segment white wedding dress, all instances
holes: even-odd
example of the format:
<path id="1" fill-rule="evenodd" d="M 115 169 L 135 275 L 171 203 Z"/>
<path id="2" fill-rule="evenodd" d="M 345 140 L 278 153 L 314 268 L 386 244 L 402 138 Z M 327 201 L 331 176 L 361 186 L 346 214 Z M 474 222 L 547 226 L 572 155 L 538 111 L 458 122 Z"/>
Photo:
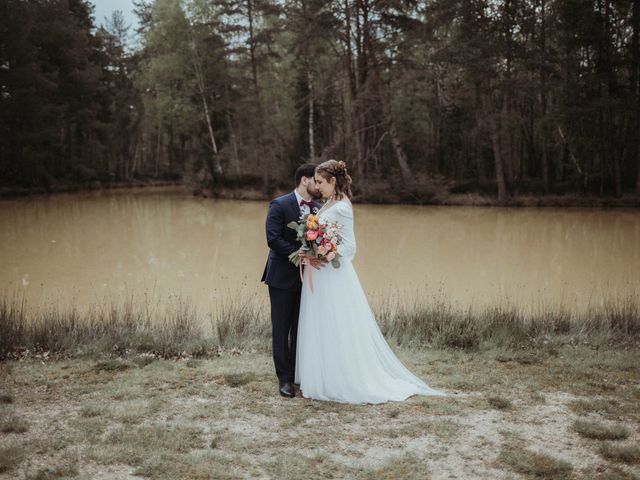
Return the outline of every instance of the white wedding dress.
<path id="1" fill-rule="evenodd" d="M 328 265 L 320 270 L 312 269 L 313 293 L 308 284 L 308 276 L 305 272 L 302 290 L 297 343 L 295 381 L 300 384 L 301 393 L 307 398 L 357 404 L 404 400 L 413 395 L 447 395 L 431 388 L 407 369 L 394 354 L 380 331 L 351 261 L 356 253 L 356 243 L 353 226 L 353 212 L 351 203 L 344 199 L 320 211 L 319 215 L 322 223 L 336 222 L 342 225 L 342 242 L 339 246 L 341 267 L 337 268 Z"/>

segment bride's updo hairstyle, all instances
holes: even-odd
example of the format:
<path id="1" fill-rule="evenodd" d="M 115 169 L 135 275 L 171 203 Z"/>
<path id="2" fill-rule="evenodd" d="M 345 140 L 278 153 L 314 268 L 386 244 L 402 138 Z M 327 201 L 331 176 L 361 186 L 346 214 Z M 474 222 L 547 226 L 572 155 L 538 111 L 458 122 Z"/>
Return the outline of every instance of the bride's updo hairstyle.
<path id="1" fill-rule="evenodd" d="M 336 197 L 341 200 L 346 195 L 350 200 L 352 196 L 351 188 L 352 180 L 347 171 L 347 167 L 345 161 L 337 161 L 333 159 L 324 162 L 318 165 L 315 170 L 316 172 L 328 181 L 334 176 L 336 180 L 335 189 Z"/>

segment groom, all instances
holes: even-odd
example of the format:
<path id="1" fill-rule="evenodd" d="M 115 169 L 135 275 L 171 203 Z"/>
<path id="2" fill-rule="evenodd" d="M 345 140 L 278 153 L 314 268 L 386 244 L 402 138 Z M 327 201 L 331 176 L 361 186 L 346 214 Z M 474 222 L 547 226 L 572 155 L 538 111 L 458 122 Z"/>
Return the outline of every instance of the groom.
<path id="1" fill-rule="evenodd" d="M 321 207 L 314 199 L 317 195 L 314 177 L 315 164 L 304 164 L 295 171 L 295 191 L 274 199 L 270 204 L 266 220 L 266 238 L 270 250 L 262 279 L 263 283 L 268 284 L 271 309 L 272 335 L 272 351 L 277 376 L 279 380 L 279 391 L 282 396 L 291 398 L 295 396 L 294 382 L 298 320 L 302 284 L 300 278 L 299 269 L 289 261 L 288 256 L 301 247 L 296 240 L 296 231 L 286 226 L 293 221 L 297 222 L 302 214 L 310 213 L 311 209 Z M 323 266 L 315 262 L 311 262 L 314 267 L 320 268 Z"/>

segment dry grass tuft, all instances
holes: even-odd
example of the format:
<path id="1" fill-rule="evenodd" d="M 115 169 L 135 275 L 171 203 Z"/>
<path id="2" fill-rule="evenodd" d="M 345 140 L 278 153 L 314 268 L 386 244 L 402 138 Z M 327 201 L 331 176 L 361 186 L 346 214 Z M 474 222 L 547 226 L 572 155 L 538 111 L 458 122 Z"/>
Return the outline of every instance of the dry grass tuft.
<path id="1" fill-rule="evenodd" d="M 100 464 L 109 464 L 120 463 L 135 466 L 143 465 L 150 461 L 150 457 L 174 454 L 188 454 L 191 450 L 205 448 L 205 442 L 202 429 L 191 426 L 179 425 L 160 425 L 154 424 L 137 426 L 127 425 L 112 430 L 98 443 L 88 451 L 88 458 Z"/>
<path id="2" fill-rule="evenodd" d="M 607 469 L 606 471 L 592 474 L 585 477 L 585 480 L 639 480 L 639 477 L 630 472 L 615 467 Z"/>
<path id="3" fill-rule="evenodd" d="M 239 468 L 237 463 L 216 452 L 209 452 L 202 454 L 179 455 L 169 452 L 162 452 L 150 455 L 144 460 L 143 464 L 132 473 L 137 477 L 141 477 L 153 480 L 181 479 L 198 480 L 204 479 L 227 480 L 238 480 L 244 477 L 235 471 Z"/>
<path id="4" fill-rule="evenodd" d="M 0 432 L 5 433 L 23 433 L 28 431 L 28 426 L 27 422 L 20 418 L 16 417 L 9 417 L 0 422 Z"/>
<path id="5" fill-rule="evenodd" d="M 97 372 L 103 371 L 112 372 L 116 372 L 129 370 L 132 366 L 130 364 L 125 362 L 120 359 L 109 359 L 111 360 L 101 361 L 97 363 L 93 366 L 93 370 Z"/>
<path id="6" fill-rule="evenodd" d="M 76 464 L 66 464 L 68 465 L 59 466 L 51 468 L 40 469 L 36 473 L 32 474 L 26 476 L 26 480 L 49 480 L 65 478 L 69 478 L 78 476 L 79 472 L 78 468 Z"/>
<path id="7" fill-rule="evenodd" d="M 517 356 L 514 360 L 520 364 L 523 365 L 535 365 L 540 364 L 542 360 L 541 360 L 540 356 L 534 353 L 530 353 L 528 354 L 524 354 Z"/>
<path id="8" fill-rule="evenodd" d="M 617 413 L 619 409 L 619 403 L 616 399 L 602 398 L 590 399 L 587 400 L 583 399 L 570 402 L 569 406 L 573 412 L 582 415 L 593 413 L 612 415 Z"/>
<path id="9" fill-rule="evenodd" d="M 191 358 L 185 362 L 185 365 L 189 368 L 197 368 L 201 366 L 202 366 L 202 361 Z"/>
<path id="10" fill-rule="evenodd" d="M 406 454 L 406 455 L 389 460 L 381 467 L 365 473 L 363 477 L 368 480 L 390 480 L 403 479 L 428 480 L 430 476 L 426 466 L 423 462 L 414 455 Z"/>
<path id="11" fill-rule="evenodd" d="M 509 399 L 502 397 L 489 397 L 487 401 L 488 401 L 489 405 L 495 409 L 502 410 L 508 410 L 512 408 L 512 403 Z"/>
<path id="12" fill-rule="evenodd" d="M 591 439 L 602 440 L 620 440 L 628 438 L 631 432 L 623 425 L 618 425 L 608 426 L 594 421 L 580 420 L 576 420 L 572 426 L 573 430 L 583 437 Z"/>
<path id="13" fill-rule="evenodd" d="M 0 473 L 10 472 L 22 462 L 25 458 L 26 454 L 24 449 L 14 445 L 4 447 L 0 447 Z"/>
<path id="14" fill-rule="evenodd" d="M 103 413 L 104 408 L 100 408 L 94 405 L 85 405 L 80 409 L 79 414 L 81 417 L 86 418 L 91 418 L 101 416 Z"/>
<path id="15" fill-rule="evenodd" d="M 629 464 L 636 464 L 640 463 L 640 449 L 638 446 L 630 444 L 622 444 L 610 442 L 606 442 L 600 446 L 599 452 L 603 457 L 609 460 Z"/>
<path id="16" fill-rule="evenodd" d="M 139 368 L 143 368 L 152 363 L 157 359 L 155 356 L 151 355 L 142 355 L 134 357 L 131 361 Z"/>
<path id="17" fill-rule="evenodd" d="M 223 376 L 222 379 L 225 385 L 232 387 L 239 387 L 250 383 L 257 380 L 257 376 L 252 373 L 242 373 L 240 374 L 228 374 Z"/>
<path id="18" fill-rule="evenodd" d="M 573 468 L 571 464 L 565 461 L 557 459 L 549 455 L 532 451 L 524 448 L 512 447 L 504 447 L 499 456 L 499 461 L 507 465 L 516 472 L 542 479 L 557 480 L 569 478 Z"/>

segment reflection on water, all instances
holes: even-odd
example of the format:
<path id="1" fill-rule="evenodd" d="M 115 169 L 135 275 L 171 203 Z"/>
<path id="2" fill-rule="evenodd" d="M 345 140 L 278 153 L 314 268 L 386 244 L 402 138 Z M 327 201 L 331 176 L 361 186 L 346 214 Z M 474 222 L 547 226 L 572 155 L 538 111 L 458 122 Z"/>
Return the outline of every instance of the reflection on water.
<path id="1" fill-rule="evenodd" d="M 87 305 L 102 301 L 105 297 L 120 298 L 127 295 L 178 296 L 191 300 L 198 308 L 209 309 L 219 296 L 238 291 L 266 294 L 260 280 L 267 252 L 263 228 L 268 202 L 225 201 L 196 198 L 177 190 L 156 192 L 83 194 L 0 201 L 0 287 L 7 293 L 24 292 L 29 304 Z M 355 205 L 358 252 L 355 262 L 363 286 L 373 301 L 383 296 L 442 296 L 462 306 L 485 306 L 507 299 L 523 308 L 556 305 L 578 310 L 640 291 L 640 211 L 629 210 L 387 206 Z"/>

